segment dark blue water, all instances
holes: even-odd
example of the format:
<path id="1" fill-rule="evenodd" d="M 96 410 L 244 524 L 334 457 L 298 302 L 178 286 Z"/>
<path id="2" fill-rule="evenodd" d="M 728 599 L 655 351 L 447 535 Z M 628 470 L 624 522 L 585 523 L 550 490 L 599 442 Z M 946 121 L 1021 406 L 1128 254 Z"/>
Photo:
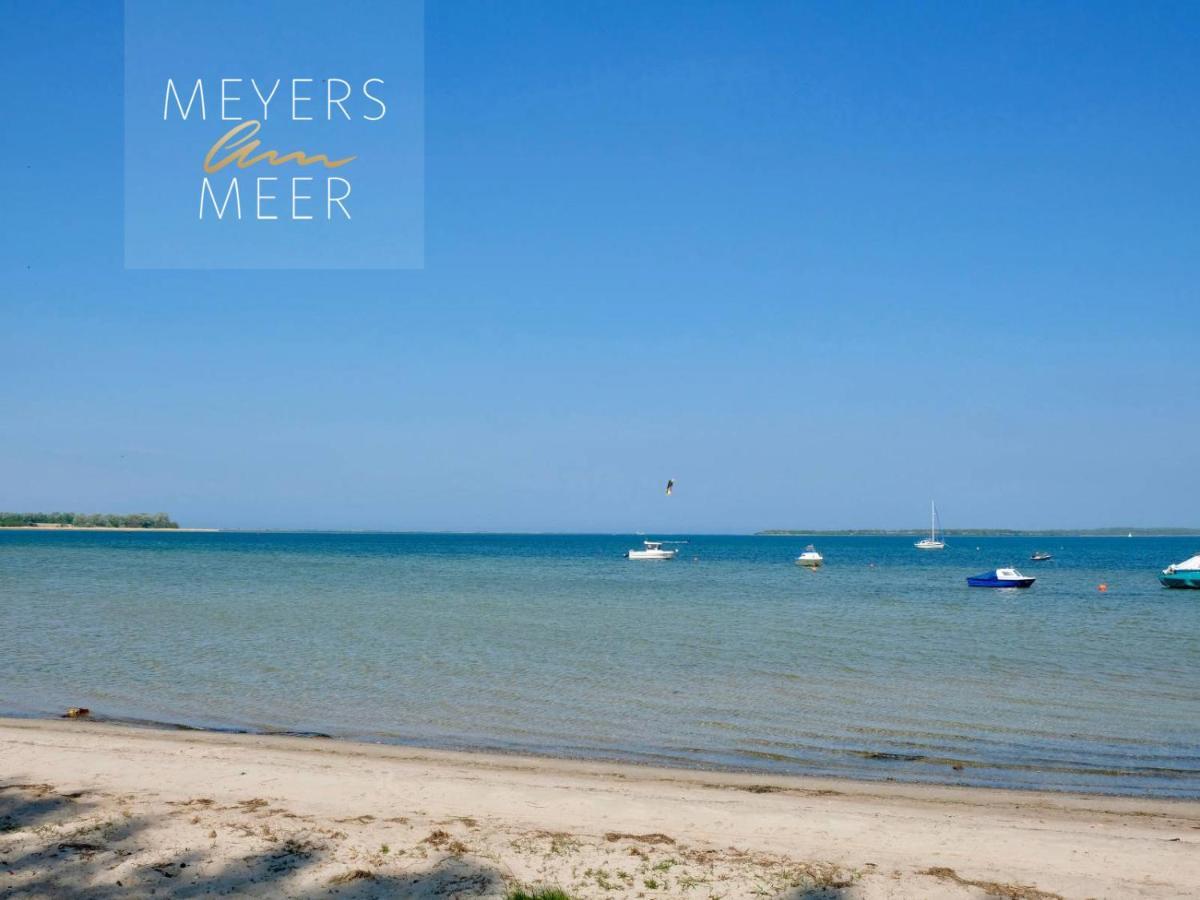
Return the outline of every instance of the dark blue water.
<path id="1" fill-rule="evenodd" d="M 1200 538 L 953 538 L 946 552 L 916 552 L 912 538 L 819 538 L 827 565 L 816 573 L 792 565 L 806 538 L 692 537 L 672 563 L 631 562 L 621 555 L 641 540 L 630 536 L 0 533 L 0 710 L 45 714 L 81 704 L 103 715 L 214 727 L 314 732 L 365 739 L 775 772 L 1200 797 L 1200 593 L 1160 588 L 1157 571 L 1200 550 Z M 964 576 L 1012 562 L 1039 581 L 1027 592 L 968 589 Z M 1026 561 L 1036 547 L 1056 554 L 1049 564 Z"/>

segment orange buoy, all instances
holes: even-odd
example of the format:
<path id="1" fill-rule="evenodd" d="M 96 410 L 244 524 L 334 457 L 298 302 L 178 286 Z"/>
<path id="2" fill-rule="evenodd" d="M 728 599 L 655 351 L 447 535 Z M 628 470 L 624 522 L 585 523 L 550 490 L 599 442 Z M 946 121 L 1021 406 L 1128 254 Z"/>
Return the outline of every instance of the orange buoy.
<path id="1" fill-rule="evenodd" d="M 1107 592 L 1109 586 L 1105 583 L 1101 583 L 1098 587 L 1099 592 Z"/>

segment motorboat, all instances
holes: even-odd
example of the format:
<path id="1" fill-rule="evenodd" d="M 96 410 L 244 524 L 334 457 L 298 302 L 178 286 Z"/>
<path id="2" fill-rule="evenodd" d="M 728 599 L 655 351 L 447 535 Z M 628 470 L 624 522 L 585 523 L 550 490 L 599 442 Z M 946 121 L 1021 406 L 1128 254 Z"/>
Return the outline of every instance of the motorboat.
<path id="1" fill-rule="evenodd" d="M 914 544 L 917 549 L 928 550 L 939 550 L 944 549 L 946 545 L 944 541 L 939 539 L 937 533 L 938 522 L 935 503 L 931 500 L 931 529 L 929 538 L 922 539 Z"/>
<path id="2" fill-rule="evenodd" d="M 678 549 L 663 549 L 663 542 L 645 540 L 643 549 L 639 550 L 635 549 L 628 550 L 625 555 L 629 559 L 652 560 L 667 560 L 674 559 L 678 553 Z"/>
<path id="3" fill-rule="evenodd" d="M 811 544 L 806 547 L 803 553 L 798 556 L 795 561 L 796 565 L 812 568 L 823 566 L 823 556 Z"/>
<path id="4" fill-rule="evenodd" d="M 1036 578 L 1023 575 L 1013 567 L 1006 567 L 993 570 L 974 576 L 967 577 L 967 582 L 970 587 L 999 588 L 1028 588 L 1035 582 Z"/>
<path id="5" fill-rule="evenodd" d="M 1033 552 L 1030 558 L 1031 561 L 1039 562 L 1051 560 L 1053 558 L 1052 554 L 1046 551 L 1042 551 L 1038 550 Z"/>
<path id="6" fill-rule="evenodd" d="M 1160 576 L 1160 581 L 1164 586 L 1172 588 L 1181 588 L 1200 589 L 1200 553 L 1180 563 L 1169 565 Z"/>

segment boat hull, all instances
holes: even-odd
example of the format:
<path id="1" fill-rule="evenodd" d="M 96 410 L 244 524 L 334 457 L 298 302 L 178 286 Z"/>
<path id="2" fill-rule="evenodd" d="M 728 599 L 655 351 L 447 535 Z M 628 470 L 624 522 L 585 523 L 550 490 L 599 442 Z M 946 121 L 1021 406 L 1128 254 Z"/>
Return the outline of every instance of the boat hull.
<path id="1" fill-rule="evenodd" d="M 823 559 L 811 559 L 797 558 L 795 561 L 796 565 L 804 567 L 815 568 L 823 566 Z"/>
<path id="2" fill-rule="evenodd" d="M 1159 577 L 1161 583 L 1169 588 L 1195 589 L 1200 590 L 1200 570 L 1184 570 L 1168 574 L 1164 572 Z"/>
<path id="3" fill-rule="evenodd" d="M 1016 579 L 1002 579 L 991 577 L 983 577 L 973 576 L 967 578 L 968 586 L 983 588 L 1030 588 L 1037 578 L 1031 577 L 1024 577 Z"/>
<path id="4" fill-rule="evenodd" d="M 923 540 L 914 544 L 914 548 L 922 550 L 941 550 L 945 549 L 945 543 L 940 541 L 935 541 Z"/>
<path id="5" fill-rule="evenodd" d="M 645 550 L 641 551 L 635 550 L 631 550 L 626 553 L 627 558 L 633 560 L 670 560 L 675 558 L 678 552 L 677 550 Z"/>

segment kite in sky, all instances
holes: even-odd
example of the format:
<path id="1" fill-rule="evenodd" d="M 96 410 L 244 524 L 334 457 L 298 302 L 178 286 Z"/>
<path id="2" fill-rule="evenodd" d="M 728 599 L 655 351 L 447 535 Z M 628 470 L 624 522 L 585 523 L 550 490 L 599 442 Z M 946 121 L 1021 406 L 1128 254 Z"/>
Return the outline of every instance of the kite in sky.
<path id="1" fill-rule="evenodd" d="M 674 483 L 673 479 L 669 479 L 666 485 L 665 492 L 667 496 L 671 495 L 673 491 Z"/>

